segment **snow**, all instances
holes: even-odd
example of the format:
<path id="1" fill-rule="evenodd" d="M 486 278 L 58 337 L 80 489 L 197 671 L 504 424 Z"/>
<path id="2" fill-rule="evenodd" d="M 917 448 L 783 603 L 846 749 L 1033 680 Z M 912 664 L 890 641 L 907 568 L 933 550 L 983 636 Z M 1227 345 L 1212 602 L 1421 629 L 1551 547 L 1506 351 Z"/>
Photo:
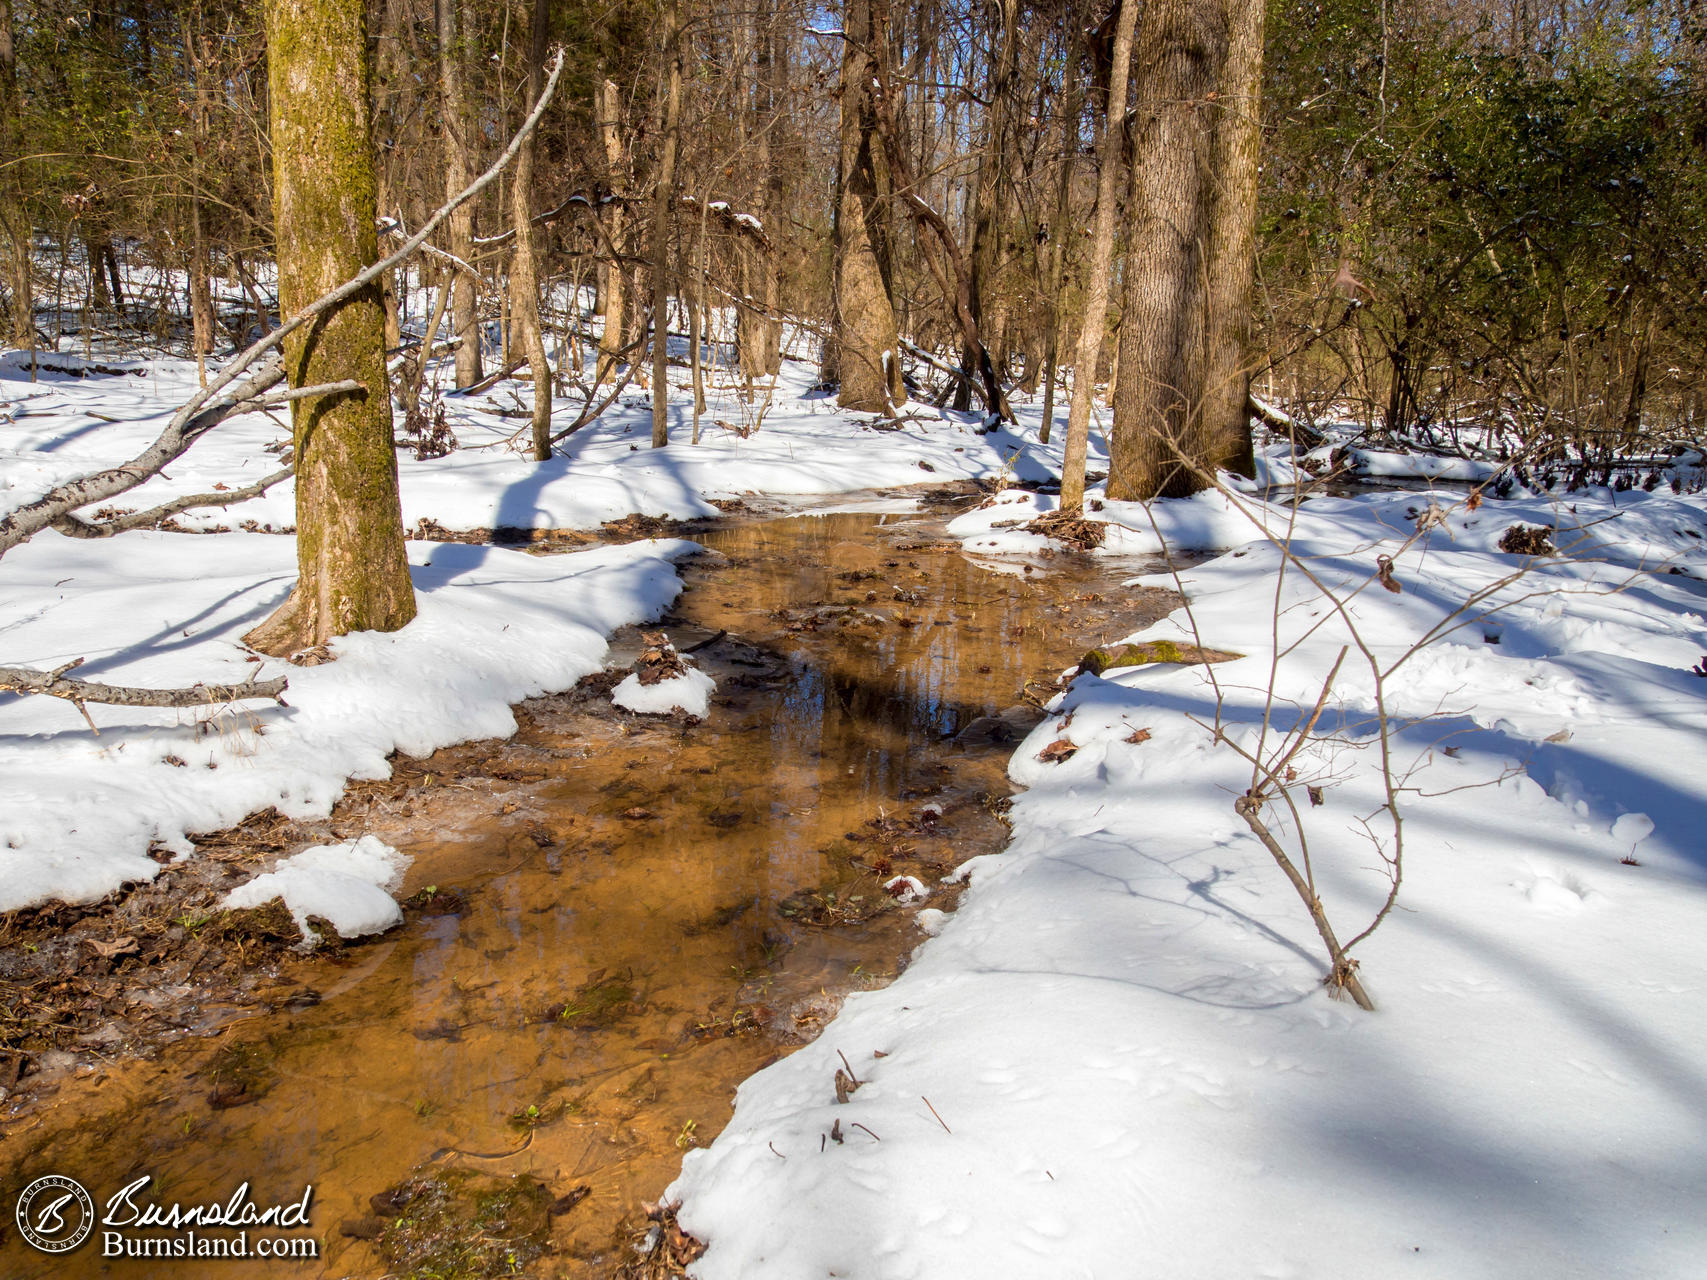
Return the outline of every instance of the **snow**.
<path id="1" fill-rule="evenodd" d="M 1687 670 L 1707 649 L 1703 499 L 1605 492 L 1441 508 L 1445 521 L 1415 533 L 1431 499 L 1419 494 L 1308 501 L 1294 513 L 1238 494 L 1153 504 L 1134 532 L 1230 533 L 1218 558 L 1178 573 L 1191 605 L 1129 639 L 1194 641 L 1245 656 L 1213 667 L 1157 665 L 1079 676 L 1015 753 L 1012 844 L 959 869 L 971 886 L 955 914 L 920 913 L 925 941 L 893 986 L 852 995 L 818 1040 L 744 1083 L 729 1127 L 668 1188 L 683 1227 L 709 1243 L 698 1280 L 832 1274 L 850 1277 L 1281 1276 L 1692 1277 L 1707 1253 L 1706 1103 L 1707 872 L 1699 782 L 1707 759 L 1707 683 Z M 1356 953 L 1380 1011 L 1368 1015 L 1323 990 L 1324 951 L 1297 897 L 1231 805 L 1253 780 L 1234 746 L 1253 752 L 1308 713 L 1343 646 L 1351 645 L 1314 740 L 1296 759 L 1300 783 L 1321 787 L 1320 808 L 1298 795 L 1318 891 L 1343 939 L 1373 918 L 1390 883 L 1369 834 L 1383 828 L 1374 678 L 1349 626 L 1382 669 L 1408 847 L 1398 907 Z M 1501 531 L 1518 522 L 1557 526 L 1572 555 L 1533 561 L 1496 551 Z M 963 538 L 1031 549 L 991 523 L 1043 506 L 1013 496 L 959 525 Z M 864 1084 L 844 1106 L 835 1101 L 834 1073 L 844 1052 Z M 1292 568 L 1252 520 L 1291 538 Z M 1374 581 L 1379 555 L 1392 556 L 1397 594 Z M 1038 754 L 1062 736 L 1079 749 L 1059 763 Z"/>
<path id="2" fill-rule="evenodd" d="M 402 913 L 393 896 L 411 859 L 370 835 L 346 843 L 311 847 L 280 861 L 271 871 L 260 874 L 227 893 L 218 905 L 227 909 L 259 907 L 277 898 L 283 901 L 308 945 L 319 942 L 320 935 L 309 926 L 310 917 L 325 918 L 342 937 L 356 937 L 385 931 L 402 921 Z"/>
<path id="3" fill-rule="evenodd" d="M 711 693 L 715 690 L 715 681 L 710 675 L 696 668 L 688 667 L 679 675 L 659 680 L 651 684 L 641 684 L 637 674 L 631 673 L 613 689 L 611 697 L 616 706 L 641 714 L 668 714 L 677 710 L 702 718 L 707 715 Z"/>

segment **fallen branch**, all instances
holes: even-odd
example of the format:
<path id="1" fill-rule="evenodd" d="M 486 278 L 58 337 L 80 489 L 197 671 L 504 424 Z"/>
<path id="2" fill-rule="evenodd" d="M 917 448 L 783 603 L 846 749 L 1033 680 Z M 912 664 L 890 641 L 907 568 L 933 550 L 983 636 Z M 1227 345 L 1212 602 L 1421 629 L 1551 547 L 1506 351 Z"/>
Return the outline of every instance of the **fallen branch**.
<path id="1" fill-rule="evenodd" d="M 1263 400 L 1253 392 L 1248 395 L 1247 412 L 1272 430 L 1291 438 L 1296 446 L 1306 451 L 1317 448 L 1328 442 L 1328 438 L 1324 434 Z"/>
<path id="2" fill-rule="evenodd" d="M 102 521 L 86 521 L 75 515 L 66 515 L 54 524 L 53 529 L 67 536 L 85 539 L 96 539 L 110 537 L 125 531 L 154 527 L 167 518 L 191 509 L 216 506 L 224 507 L 263 495 L 269 489 L 292 475 L 295 468 L 287 466 L 241 489 L 187 495 L 146 510 L 123 515 Z"/>
<path id="3" fill-rule="evenodd" d="M 283 705 L 283 694 L 289 685 L 286 677 L 264 681 L 248 681 L 236 684 L 198 684 L 187 688 L 153 689 L 110 685 L 64 678 L 65 673 L 82 665 L 82 657 L 46 672 L 16 667 L 0 667 L 0 691 L 57 697 L 72 702 L 84 716 L 92 731 L 99 734 L 84 705 L 91 702 L 111 705 L 161 707 L 187 707 L 259 699 L 271 699 Z"/>

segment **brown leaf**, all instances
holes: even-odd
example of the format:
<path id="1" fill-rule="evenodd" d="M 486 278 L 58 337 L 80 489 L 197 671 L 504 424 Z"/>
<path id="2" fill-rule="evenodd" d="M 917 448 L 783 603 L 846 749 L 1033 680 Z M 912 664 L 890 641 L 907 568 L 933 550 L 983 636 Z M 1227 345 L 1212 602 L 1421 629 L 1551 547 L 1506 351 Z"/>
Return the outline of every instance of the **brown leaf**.
<path id="1" fill-rule="evenodd" d="M 1123 740 L 1130 744 L 1139 744 L 1150 740 L 1153 736 L 1151 732 L 1148 728 L 1137 728 Z"/>
<path id="2" fill-rule="evenodd" d="M 1053 763 L 1058 763 L 1070 758 L 1078 749 L 1076 745 L 1066 738 L 1060 738 L 1046 746 L 1038 753 L 1037 758 L 1040 762 Z"/>
<path id="3" fill-rule="evenodd" d="M 1322 788 L 1317 786 L 1307 786 L 1310 803 L 1313 807 L 1319 807 L 1325 803 Z"/>
<path id="4" fill-rule="evenodd" d="M 1393 593 L 1398 594 L 1402 592 L 1402 587 L 1393 576 L 1393 562 L 1390 556 L 1382 555 L 1377 558 L 1377 579 L 1384 588 Z"/>
<path id="5" fill-rule="evenodd" d="M 643 807 L 637 806 L 624 811 L 621 816 L 625 819 L 635 821 L 653 820 L 657 817 L 652 811 Z"/>
<path id="6" fill-rule="evenodd" d="M 584 1183 L 577 1186 L 566 1194 L 556 1199 L 550 1207 L 549 1212 L 551 1216 L 560 1216 L 567 1213 L 573 1209 L 591 1194 L 591 1186 Z"/>
<path id="7" fill-rule="evenodd" d="M 136 939 L 130 935 L 110 941 L 103 941 L 91 938 L 84 939 L 98 957 L 107 959 L 137 953 L 139 949 Z"/>

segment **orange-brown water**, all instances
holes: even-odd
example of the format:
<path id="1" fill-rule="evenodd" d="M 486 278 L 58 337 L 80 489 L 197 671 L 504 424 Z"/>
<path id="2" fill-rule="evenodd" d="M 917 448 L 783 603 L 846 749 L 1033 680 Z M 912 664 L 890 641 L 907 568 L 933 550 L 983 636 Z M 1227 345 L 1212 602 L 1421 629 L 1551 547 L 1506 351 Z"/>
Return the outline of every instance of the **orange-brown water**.
<path id="1" fill-rule="evenodd" d="M 1050 679 L 1088 646 L 1123 634 L 1166 607 L 1166 597 L 1120 590 L 1121 567 L 1063 559 L 1028 573 L 991 573 L 940 544 L 929 516 L 836 515 L 733 524 L 702 537 L 715 553 L 692 564 L 670 629 L 681 645 L 723 629 L 730 635 L 697 656 L 720 686 L 709 717 L 698 725 L 621 715 L 587 692 L 531 702 L 513 741 L 449 749 L 428 762 L 429 782 L 339 815 L 349 833 L 371 832 L 414 858 L 404 893 L 436 887 L 435 904 L 384 939 L 303 966 L 299 998 L 220 1033 L 66 1084 L 30 1127 L 0 1139 L 8 1190 L 48 1171 L 79 1178 L 100 1200 L 146 1172 L 161 1201 L 222 1202 L 245 1180 L 257 1202 L 294 1201 L 313 1183 L 314 1263 L 102 1261 L 97 1241 L 62 1259 L 30 1253 L 9 1230 L 0 1273 L 9 1276 L 380 1276 L 391 1271 L 376 1245 L 342 1229 L 371 1215 L 370 1198 L 420 1170 L 533 1175 L 556 1197 L 585 1184 L 589 1197 L 551 1222 L 552 1255 L 526 1267 L 529 1275 L 609 1275 L 622 1259 L 642 1201 L 662 1192 L 689 1146 L 708 1142 L 727 1120 L 734 1086 L 827 1021 L 847 991 L 888 981 L 920 937 L 911 908 L 892 905 L 881 887 L 889 873 L 907 871 L 927 882 L 1005 838 L 990 801 L 1005 794 L 1005 748 L 954 744 L 969 722 L 1018 703 L 1029 680 Z M 234 1083 L 249 1102 L 217 1109 L 211 1100 Z M 952 891 L 938 888 L 928 906 L 951 905 Z"/>

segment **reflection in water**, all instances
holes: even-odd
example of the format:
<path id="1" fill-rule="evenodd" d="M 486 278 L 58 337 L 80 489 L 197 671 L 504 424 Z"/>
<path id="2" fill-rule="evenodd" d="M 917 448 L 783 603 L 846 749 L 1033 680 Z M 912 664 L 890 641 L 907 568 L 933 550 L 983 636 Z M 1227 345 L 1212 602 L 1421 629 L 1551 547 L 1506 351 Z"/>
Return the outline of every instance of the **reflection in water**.
<path id="1" fill-rule="evenodd" d="M 57 1172 L 81 1178 L 100 1198 L 146 1172 L 163 1200 L 222 1201 L 244 1180 L 260 1203 L 294 1199 L 312 1181 L 319 1263 L 240 1264 L 245 1275 L 381 1275 L 388 1270 L 371 1236 L 370 1198 L 422 1166 L 535 1176 L 556 1196 L 587 1183 L 592 1195 L 552 1222 L 554 1253 L 529 1274 L 609 1274 L 639 1204 L 669 1182 L 686 1147 L 708 1141 L 727 1119 L 733 1086 L 831 1017 L 840 991 L 886 980 L 918 936 L 905 910 L 889 910 L 880 885 L 891 869 L 935 876 L 1004 839 L 978 792 L 1004 793 L 1003 751 L 969 753 L 949 741 L 971 721 L 1017 703 L 1028 680 L 1052 676 L 1087 646 L 1139 624 L 1134 593 L 1117 591 L 1119 610 L 1101 599 L 1120 571 L 1082 566 L 1021 577 L 987 574 L 936 541 L 931 521 L 839 514 L 732 526 L 702 538 L 718 554 L 691 564 L 676 620 L 682 641 L 725 628 L 730 636 L 698 656 L 720 685 L 709 720 L 697 726 L 614 715 L 605 700 L 586 691 L 529 703 L 516 739 L 447 749 L 410 771 L 413 785 L 359 789 L 333 819 L 340 834 L 373 833 L 415 858 L 406 892 L 435 887 L 432 903 L 388 939 L 294 966 L 295 998 L 267 1015 L 65 1087 L 37 1130 L 6 1135 L 0 1153 L 15 1176 Z M 1 1246 L 7 1276 L 146 1275 L 159 1263 L 103 1262 L 92 1245 L 63 1260 L 28 1254 L 15 1238 Z M 792 904 L 809 889 L 844 927 L 808 928 Z M 232 1263 L 170 1264 L 170 1275 L 232 1276 Z M 209 1100 L 240 1075 L 246 1104 L 217 1110 Z"/>

